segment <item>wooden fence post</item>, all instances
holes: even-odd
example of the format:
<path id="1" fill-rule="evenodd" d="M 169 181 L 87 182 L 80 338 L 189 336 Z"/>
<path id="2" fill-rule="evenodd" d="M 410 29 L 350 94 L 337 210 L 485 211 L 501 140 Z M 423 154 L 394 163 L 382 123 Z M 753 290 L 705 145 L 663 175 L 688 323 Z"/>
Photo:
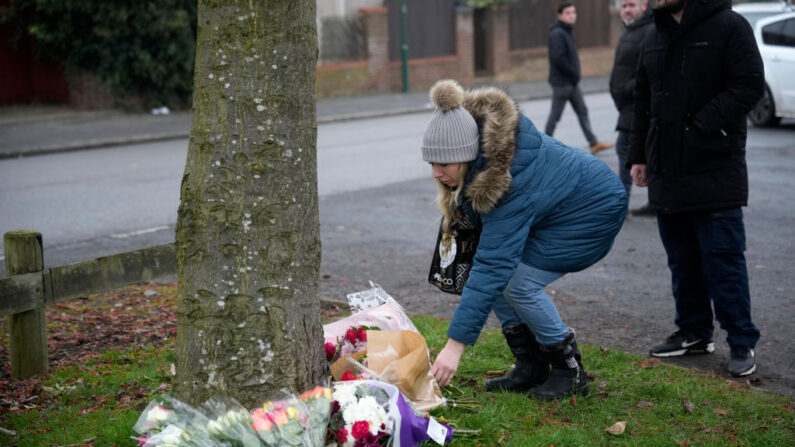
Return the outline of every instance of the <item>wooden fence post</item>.
<path id="1" fill-rule="evenodd" d="M 29 311 L 9 316 L 10 339 L 10 360 L 11 374 L 14 379 L 22 379 L 37 375 L 46 375 L 48 370 L 47 339 L 46 334 L 45 307 L 40 307 Z M 43 270 L 43 258 L 42 237 L 40 233 L 32 230 L 16 230 L 4 234 L 4 247 L 7 277 L 28 273 L 39 272 Z M 40 302 L 44 303 L 43 296 Z"/>

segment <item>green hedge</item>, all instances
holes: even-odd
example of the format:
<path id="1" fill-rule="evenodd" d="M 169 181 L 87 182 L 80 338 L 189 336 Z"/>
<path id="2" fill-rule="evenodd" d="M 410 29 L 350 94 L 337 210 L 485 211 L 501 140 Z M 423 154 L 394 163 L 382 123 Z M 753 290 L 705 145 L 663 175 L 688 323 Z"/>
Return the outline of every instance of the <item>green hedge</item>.
<path id="1" fill-rule="evenodd" d="M 10 7 L 3 13 L 3 20 L 16 24 L 14 40 L 18 42 L 28 36 L 34 39 L 37 56 L 50 58 L 63 64 L 67 69 L 77 67 L 96 74 L 111 86 L 120 97 L 136 95 L 144 100 L 144 105 L 168 104 L 178 106 L 189 102 L 192 87 L 196 28 L 197 0 L 13 0 Z"/>

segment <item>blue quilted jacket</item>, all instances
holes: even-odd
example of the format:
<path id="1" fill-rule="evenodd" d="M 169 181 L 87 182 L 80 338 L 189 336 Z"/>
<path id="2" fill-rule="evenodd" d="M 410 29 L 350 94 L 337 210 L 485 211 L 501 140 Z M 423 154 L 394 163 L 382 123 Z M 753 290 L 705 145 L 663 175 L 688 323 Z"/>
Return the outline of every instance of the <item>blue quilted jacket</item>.
<path id="1" fill-rule="evenodd" d="M 481 125 L 481 149 L 477 159 L 473 162 L 465 184 L 463 209 L 482 225 L 482 232 L 470 275 L 448 330 L 448 337 L 466 344 L 474 344 L 490 312 L 494 301 L 503 291 L 520 261 L 538 269 L 561 272 L 576 272 L 594 264 L 608 253 L 624 220 L 627 204 L 627 196 L 620 180 L 601 160 L 579 149 L 568 146 L 539 132 L 530 120 L 519 112 L 518 107 L 503 91 L 492 88 L 466 92 L 463 105 Z"/>

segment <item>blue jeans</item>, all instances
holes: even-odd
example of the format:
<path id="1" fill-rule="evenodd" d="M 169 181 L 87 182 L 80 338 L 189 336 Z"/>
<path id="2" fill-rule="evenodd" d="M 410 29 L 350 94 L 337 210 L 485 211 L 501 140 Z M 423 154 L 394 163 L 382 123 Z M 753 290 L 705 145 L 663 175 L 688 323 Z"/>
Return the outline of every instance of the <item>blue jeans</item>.
<path id="1" fill-rule="evenodd" d="M 670 214 L 658 213 L 659 232 L 668 257 L 668 263 L 672 276 L 672 288 L 676 309 L 675 324 L 681 329 L 697 337 L 711 340 L 713 335 L 713 311 L 722 328 L 728 332 L 728 344 L 754 348 L 760 336 L 759 330 L 751 321 L 750 296 L 745 256 L 745 234 L 742 209 L 738 207 L 724 210 Z"/>
<path id="2" fill-rule="evenodd" d="M 538 343 L 542 345 L 551 345 L 564 340 L 568 332 L 568 328 L 563 322 L 554 304 L 544 291 L 544 287 L 561 277 L 565 273 L 545 271 L 520 263 L 501 296 L 496 299 L 493 307 L 493 311 L 499 320 L 503 328 L 525 323 L 534 334 Z"/>

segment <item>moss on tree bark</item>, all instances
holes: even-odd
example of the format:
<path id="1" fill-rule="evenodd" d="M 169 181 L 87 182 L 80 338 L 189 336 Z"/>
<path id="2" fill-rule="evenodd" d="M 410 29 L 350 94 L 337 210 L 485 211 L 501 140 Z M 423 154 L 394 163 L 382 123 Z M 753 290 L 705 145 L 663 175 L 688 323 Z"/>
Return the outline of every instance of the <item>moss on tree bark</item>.
<path id="1" fill-rule="evenodd" d="M 284 386 L 298 392 L 320 381 L 326 376 L 318 291 L 320 255 L 316 157 L 316 124 L 314 86 L 317 49 L 314 0 L 235 1 L 199 0 L 194 93 L 194 111 L 187 161 L 182 183 L 176 238 L 179 275 L 175 394 L 191 404 L 199 404 L 216 393 L 233 397 L 250 408 Z"/>

